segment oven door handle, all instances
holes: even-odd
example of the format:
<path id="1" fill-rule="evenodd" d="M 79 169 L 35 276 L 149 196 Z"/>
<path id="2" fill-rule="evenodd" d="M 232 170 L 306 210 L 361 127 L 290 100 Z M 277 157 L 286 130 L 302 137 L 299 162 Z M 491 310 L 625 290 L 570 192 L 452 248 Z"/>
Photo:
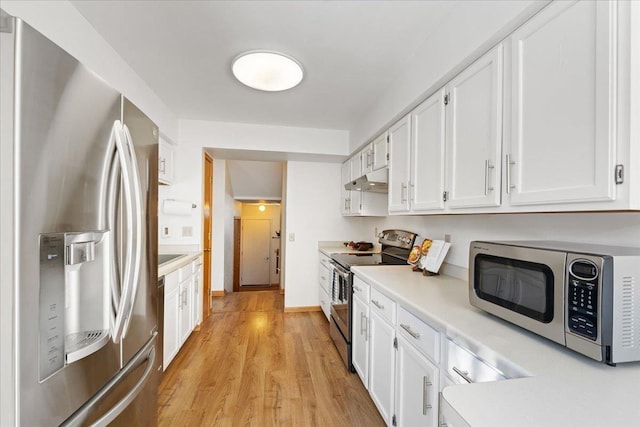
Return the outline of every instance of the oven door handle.
<path id="1" fill-rule="evenodd" d="M 340 275 L 343 279 L 348 279 L 351 273 L 350 272 L 346 270 L 334 261 L 332 259 L 331 263 L 334 267 L 334 273 Z"/>

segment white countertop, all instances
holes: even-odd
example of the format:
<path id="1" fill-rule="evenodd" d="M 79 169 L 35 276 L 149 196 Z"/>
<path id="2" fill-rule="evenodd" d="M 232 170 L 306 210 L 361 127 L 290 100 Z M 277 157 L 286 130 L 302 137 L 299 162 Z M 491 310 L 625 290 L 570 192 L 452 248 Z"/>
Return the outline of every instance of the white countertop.
<path id="1" fill-rule="evenodd" d="M 472 426 L 516 426 L 520 427 L 577 426 L 640 426 L 640 362 L 620 364 L 613 367 L 592 360 L 507 322 L 484 313 L 468 304 L 468 282 L 445 276 L 425 277 L 411 270 L 411 266 L 367 266 L 351 268 L 353 272 L 395 300 L 401 305 L 506 373 L 512 370 L 524 372 L 531 377 L 496 382 L 449 386 L 443 390 L 443 404 L 454 410 L 464 422 Z"/>
<path id="2" fill-rule="evenodd" d="M 190 263 L 201 256 L 203 253 L 196 251 L 173 251 L 169 252 L 159 252 L 161 253 L 184 254 L 184 256 L 175 259 L 165 263 L 158 266 L 158 277 L 162 277 Z"/>

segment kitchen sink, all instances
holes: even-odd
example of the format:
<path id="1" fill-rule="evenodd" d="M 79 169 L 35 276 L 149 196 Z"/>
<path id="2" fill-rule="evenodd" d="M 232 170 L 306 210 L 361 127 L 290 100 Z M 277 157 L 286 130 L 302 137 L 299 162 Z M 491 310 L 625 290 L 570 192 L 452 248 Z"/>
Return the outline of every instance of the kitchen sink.
<path id="1" fill-rule="evenodd" d="M 177 259 L 186 256 L 186 254 L 159 254 L 158 257 L 158 265 L 161 265 Z"/>

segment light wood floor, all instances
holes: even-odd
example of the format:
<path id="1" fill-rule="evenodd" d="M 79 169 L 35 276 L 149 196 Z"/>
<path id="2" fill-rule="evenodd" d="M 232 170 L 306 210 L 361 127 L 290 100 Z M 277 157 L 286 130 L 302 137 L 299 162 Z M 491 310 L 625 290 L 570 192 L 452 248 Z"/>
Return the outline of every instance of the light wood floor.
<path id="1" fill-rule="evenodd" d="M 213 299 L 213 312 L 198 332 L 194 332 L 166 371 L 159 389 L 159 405 L 158 420 L 160 426 L 312 426 L 385 426 L 383 421 L 357 375 L 347 372 L 328 334 L 328 323 L 322 312 L 298 313 L 283 313 L 283 296 L 277 291 L 235 293 Z"/>

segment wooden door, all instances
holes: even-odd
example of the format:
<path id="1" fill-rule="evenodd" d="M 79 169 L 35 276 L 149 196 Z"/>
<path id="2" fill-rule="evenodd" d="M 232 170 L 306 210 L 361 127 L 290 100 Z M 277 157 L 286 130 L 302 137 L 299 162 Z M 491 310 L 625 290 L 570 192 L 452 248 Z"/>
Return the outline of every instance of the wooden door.
<path id="1" fill-rule="evenodd" d="M 249 286 L 253 285 L 266 286 L 270 286 L 270 264 L 271 220 L 267 219 L 242 219 L 241 254 L 241 278 L 240 282 L 241 286 Z"/>
<path id="2" fill-rule="evenodd" d="M 211 213 L 212 208 L 213 186 L 213 159 L 206 153 L 204 154 L 203 187 L 203 250 L 204 254 L 203 259 L 203 288 L 202 321 L 206 320 L 211 311 L 211 255 L 212 217 Z"/>

